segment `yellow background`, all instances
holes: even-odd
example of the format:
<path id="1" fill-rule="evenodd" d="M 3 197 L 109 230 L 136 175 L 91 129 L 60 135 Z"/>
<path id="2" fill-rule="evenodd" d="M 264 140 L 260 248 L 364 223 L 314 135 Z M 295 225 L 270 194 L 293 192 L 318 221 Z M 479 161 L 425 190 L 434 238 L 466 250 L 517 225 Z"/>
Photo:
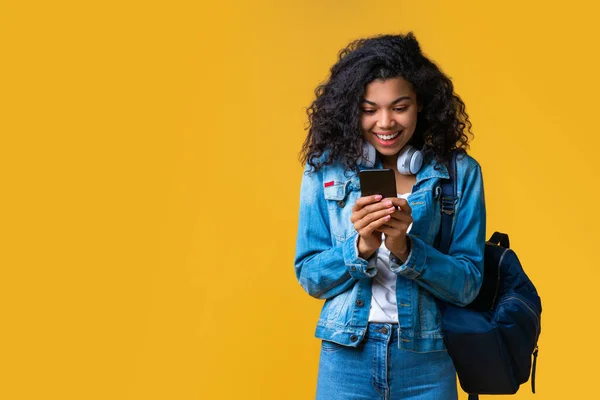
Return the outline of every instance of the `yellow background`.
<path id="1" fill-rule="evenodd" d="M 453 80 L 475 127 L 471 152 L 483 165 L 488 211 L 488 233 L 498 230 L 510 233 L 512 244 L 542 297 L 544 305 L 536 396 L 526 383 L 515 398 L 556 399 L 595 398 L 597 391 L 598 244 L 598 148 L 598 9 L 589 1 L 331 1 L 70 1 L 3 1 L 0 5 L 0 139 L 0 172 L 2 188 L 0 306 L 1 314 L 0 399 L 308 399 L 314 397 L 319 345 L 313 334 L 321 303 L 304 293 L 294 277 L 293 262 L 301 167 L 296 158 L 304 137 L 305 112 L 317 84 L 325 79 L 338 51 L 354 38 L 376 34 L 414 31 L 423 48 Z"/>

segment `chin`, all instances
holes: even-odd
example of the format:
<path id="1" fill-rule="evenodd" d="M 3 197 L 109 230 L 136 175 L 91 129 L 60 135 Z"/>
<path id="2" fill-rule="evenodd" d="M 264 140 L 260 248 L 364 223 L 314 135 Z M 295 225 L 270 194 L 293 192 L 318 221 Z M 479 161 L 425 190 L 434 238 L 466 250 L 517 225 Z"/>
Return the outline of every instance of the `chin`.
<path id="1" fill-rule="evenodd" d="M 397 155 L 404 146 L 403 144 L 403 146 L 391 148 L 381 148 L 376 147 L 377 150 L 381 155 L 386 156 L 392 156 Z"/>

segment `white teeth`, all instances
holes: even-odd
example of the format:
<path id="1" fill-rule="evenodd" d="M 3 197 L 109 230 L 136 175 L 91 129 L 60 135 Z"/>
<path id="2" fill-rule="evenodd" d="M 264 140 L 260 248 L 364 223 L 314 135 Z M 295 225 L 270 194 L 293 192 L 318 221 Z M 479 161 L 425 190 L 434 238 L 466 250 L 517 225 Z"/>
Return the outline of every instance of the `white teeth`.
<path id="1" fill-rule="evenodd" d="M 393 139 L 399 135 L 399 132 L 396 132 L 396 133 L 389 135 L 380 135 L 376 134 L 377 137 L 383 140 L 389 140 Z"/>

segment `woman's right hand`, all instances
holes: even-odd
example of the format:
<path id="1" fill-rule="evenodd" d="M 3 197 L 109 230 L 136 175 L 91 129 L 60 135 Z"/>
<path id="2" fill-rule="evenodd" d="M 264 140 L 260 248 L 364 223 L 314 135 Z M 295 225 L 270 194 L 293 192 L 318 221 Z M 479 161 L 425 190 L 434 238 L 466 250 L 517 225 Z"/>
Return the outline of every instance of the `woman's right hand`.
<path id="1" fill-rule="evenodd" d="M 351 221 L 359 235 L 358 244 L 358 250 L 360 258 L 367 259 L 382 245 L 382 233 L 377 229 L 386 223 L 390 218 L 395 209 L 391 201 L 388 199 L 381 201 L 382 195 L 371 195 L 373 196 L 360 197 L 356 202 L 352 209 Z"/>

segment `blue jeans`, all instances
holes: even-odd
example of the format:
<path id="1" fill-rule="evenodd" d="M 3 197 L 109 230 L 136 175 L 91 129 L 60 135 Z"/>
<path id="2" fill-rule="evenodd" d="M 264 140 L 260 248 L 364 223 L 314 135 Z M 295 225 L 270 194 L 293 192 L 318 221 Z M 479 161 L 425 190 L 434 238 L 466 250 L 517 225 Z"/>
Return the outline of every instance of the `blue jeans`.
<path id="1" fill-rule="evenodd" d="M 398 324 L 390 324 L 370 323 L 365 338 L 357 348 L 349 347 L 322 340 L 316 395 L 317 400 L 353 400 L 357 399 L 382 400 L 457 400 L 456 372 L 447 351 L 419 353 L 398 349 Z"/>

